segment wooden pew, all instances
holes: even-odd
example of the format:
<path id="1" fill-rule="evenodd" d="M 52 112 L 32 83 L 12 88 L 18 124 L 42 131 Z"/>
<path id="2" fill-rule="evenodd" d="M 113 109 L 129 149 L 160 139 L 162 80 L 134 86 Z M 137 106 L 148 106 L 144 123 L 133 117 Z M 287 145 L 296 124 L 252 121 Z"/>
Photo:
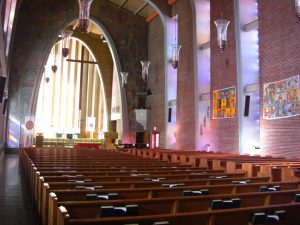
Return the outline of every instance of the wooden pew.
<path id="1" fill-rule="evenodd" d="M 247 225 L 252 225 L 251 221 L 253 217 L 254 213 L 264 213 L 268 215 L 273 215 L 275 211 L 285 211 L 285 217 L 283 222 L 279 222 L 278 225 L 296 225 L 300 224 L 300 203 L 293 203 L 289 204 L 284 204 L 268 206 L 254 207 L 248 207 L 235 209 L 208 211 L 189 213 L 185 213 L 165 214 L 141 216 L 122 217 L 106 218 L 84 219 L 72 219 L 67 209 L 61 206 L 58 211 L 58 225 L 66 225 L 64 224 L 73 225 L 122 225 L 127 224 L 152 225 L 158 221 L 168 221 L 170 225 L 180 225 L 184 224 L 195 225 L 203 224 L 212 225 L 226 225 L 230 224 Z M 276 225 L 278 223 L 272 223 Z"/>
<path id="2" fill-rule="evenodd" d="M 43 182 L 72 182 L 80 184 L 87 182 L 102 182 L 103 184 L 111 182 L 119 182 L 117 183 L 125 182 L 129 182 L 133 184 L 141 185 L 146 184 L 147 187 L 149 182 L 155 183 L 159 183 L 163 181 L 165 182 L 186 182 L 191 183 L 191 181 L 200 182 L 202 181 L 209 182 L 211 178 L 213 182 L 213 180 L 219 178 L 224 178 L 221 176 L 226 176 L 226 178 L 240 178 L 245 177 L 243 173 L 222 174 L 222 173 L 202 173 L 194 175 L 174 175 L 152 176 L 94 176 L 81 176 L 73 178 L 74 177 L 60 176 L 45 176 L 41 177 L 38 171 L 35 180 L 35 187 L 34 191 L 36 192 L 36 196 L 39 197 L 39 192 L 42 188 Z"/>
<path id="3" fill-rule="evenodd" d="M 249 186 L 242 189 L 243 184 L 238 184 L 231 186 L 232 181 L 242 180 L 243 181 L 246 179 L 225 178 L 226 179 L 205 180 L 201 182 L 199 181 L 195 182 L 181 181 L 176 183 L 180 184 L 184 183 L 186 185 L 181 187 L 180 191 L 187 189 L 208 188 L 212 188 L 214 194 L 213 187 L 217 185 L 216 189 L 223 189 L 225 194 L 227 189 L 227 191 L 234 191 L 231 193 L 248 192 L 258 190 L 258 186 Z M 105 191 L 108 190 L 124 189 L 125 188 L 134 191 L 144 190 L 145 188 L 149 190 L 153 197 L 169 197 L 174 195 L 170 194 L 167 188 L 162 188 L 159 186 L 168 182 L 161 182 L 161 184 L 155 182 L 139 184 L 135 184 L 135 187 L 130 183 L 106 183 L 108 184 L 91 182 L 85 184 L 85 187 L 90 187 L 102 185 L 103 187 L 97 190 Z M 49 193 L 55 190 L 75 189 L 78 184 L 70 183 L 45 183 L 43 186 L 42 192 L 39 203 L 41 211 L 46 212 L 49 204 L 49 198 L 48 200 Z M 265 186 L 269 179 L 268 177 L 246 178 L 251 181 L 253 185 L 258 184 L 262 185 L 263 183 Z M 286 185 L 290 185 L 290 189 L 298 187 L 298 183 L 291 183 Z M 170 188 L 175 191 L 179 188 L 177 187 Z M 229 184 L 229 189 L 225 186 Z M 154 191 L 150 191 L 153 189 Z M 157 191 L 154 190 L 158 189 Z"/>
<path id="4" fill-rule="evenodd" d="M 37 195 L 37 198 L 39 198 L 39 195 Z M 42 179 L 39 180 L 42 181 Z"/>
<path id="5" fill-rule="evenodd" d="M 131 182 L 131 184 L 134 184 L 154 182 L 158 183 L 164 181 L 168 182 L 170 181 L 175 182 L 178 180 L 182 182 L 185 181 L 190 181 L 194 180 L 197 181 L 213 179 L 224 178 L 240 178 L 245 177 L 245 173 L 208 173 L 204 172 L 196 173 L 187 172 L 190 174 L 184 174 L 180 175 L 176 174 L 166 175 L 163 174 L 158 176 L 154 175 L 129 176 L 124 175 L 116 176 L 91 176 L 79 174 L 75 174 L 68 176 L 40 176 L 40 172 L 36 172 L 35 180 L 34 181 L 35 185 L 34 191 L 37 192 L 41 189 L 43 182 L 73 182 L 78 184 L 88 182 L 101 182 L 105 183 L 112 182 Z"/>
<path id="6" fill-rule="evenodd" d="M 187 186 L 196 185 L 206 185 L 229 184 L 235 180 L 246 180 L 242 174 L 233 174 L 225 178 L 209 178 L 208 176 L 204 176 L 201 180 L 201 176 L 199 179 L 188 179 L 188 177 L 184 177 L 184 179 L 176 179 L 176 175 L 173 179 L 166 179 L 143 181 L 145 180 L 139 181 L 117 181 L 117 180 L 109 182 L 101 181 L 100 179 L 96 181 L 96 179 L 84 181 L 85 177 L 81 177 L 81 182 L 62 182 L 65 180 L 57 179 L 50 179 L 46 180 L 42 177 L 39 178 L 38 183 L 36 187 L 36 192 L 35 194 L 37 202 L 39 198 L 43 196 L 43 185 L 45 182 L 51 185 L 51 183 L 61 183 L 63 184 L 68 183 L 72 183 L 76 186 L 89 185 L 93 184 L 99 186 L 100 184 L 104 188 L 116 188 L 120 187 L 131 188 L 159 187 L 163 184 L 182 183 Z M 265 181 L 265 182 L 269 181 L 269 177 L 262 177 L 258 178 L 248 178 L 253 182 L 260 182 Z"/>
<path id="7" fill-rule="evenodd" d="M 286 191 L 253 193 L 229 194 L 186 197 L 158 198 L 154 199 L 113 200 L 109 201 L 80 201 L 60 202 L 59 204 L 63 206 L 67 209 L 69 214 L 72 219 L 78 219 L 97 218 L 103 215 L 99 216 L 101 207 L 106 206 L 116 206 L 137 205 L 137 215 L 149 215 L 170 214 L 190 212 L 194 212 L 214 210 L 215 205 L 213 204 L 215 200 L 224 200 L 225 207 L 234 208 L 239 208 L 255 206 L 257 207 L 267 205 L 286 204 L 293 203 L 296 194 L 300 194 L 300 190 L 290 190 Z M 238 201 L 238 204 L 232 204 L 231 199 Z"/>
<path id="8" fill-rule="evenodd" d="M 30 183 L 30 188 L 31 186 L 32 193 L 35 193 L 37 189 L 37 183 L 39 180 L 40 173 L 35 166 L 35 164 L 31 164 L 30 167 L 31 165 L 30 179 L 29 177 Z M 179 165 L 174 165 L 170 166 L 170 164 L 166 165 L 164 164 L 162 168 L 163 169 L 168 168 L 175 169 L 184 168 L 189 169 L 189 167 L 183 166 L 183 167 Z M 134 167 L 136 166 L 130 167 L 124 166 L 121 168 L 125 169 L 129 168 L 134 169 L 139 169 L 139 167 Z M 154 164 L 152 168 L 154 168 L 158 170 L 160 167 L 155 165 Z M 144 165 L 143 164 L 143 168 L 150 167 L 152 166 Z M 115 166 L 111 166 L 109 167 L 104 167 L 107 168 L 113 167 Z"/>
<path id="9" fill-rule="evenodd" d="M 267 185 L 269 187 L 280 186 L 280 190 L 285 190 L 300 189 L 300 182 L 294 182 L 284 183 L 279 182 L 275 183 L 262 183 L 252 184 L 252 183 L 241 185 L 235 184 L 227 185 L 205 186 L 176 187 L 172 188 L 162 188 L 129 189 L 123 189 L 91 190 L 52 190 L 49 196 L 49 201 L 48 206 L 50 207 L 49 212 L 47 206 L 44 212 L 45 216 L 48 212 L 50 219 L 57 215 L 52 215 L 58 207 L 58 205 L 62 205 L 61 201 L 86 201 L 86 194 L 94 194 L 101 195 L 109 193 L 117 193 L 120 200 L 129 199 L 156 198 L 175 197 L 182 196 L 184 191 L 188 190 L 195 191 L 203 190 L 207 190 L 207 195 L 217 195 L 221 196 L 223 195 L 245 193 L 254 192 L 258 192 L 261 187 Z"/>
<path id="10" fill-rule="evenodd" d="M 41 195 L 42 187 L 44 182 L 73 182 L 79 184 L 77 185 L 83 184 L 87 182 L 102 182 L 103 185 L 109 183 L 115 183 L 115 182 L 119 183 L 126 182 L 136 186 L 136 185 L 141 186 L 145 185 L 149 187 L 149 182 L 152 183 L 152 186 L 156 186 L 162 182 L 167 183 L 167 182 L 184 183 L 184 182 L 190 184 L 194 181 L 196 183 L 200 181 L 210 182 L 219 177 L 222 179 L 222 176 L 226 176 L 226 178 L 240 178 L 245 177 L 243 173 L 224 174 L 216 173 L 218 174 L 212 173 L 208 173 L 200 174 L 202 173 L 195 175 L 177 175 L 147 176 L 81 176 L 77 177 L 57 176 L 37 176 L 35 183 L 36 183 L 34 191 L 35 191 L 35 199 L 38 200 Z M 209 178 L 211 177 L 217 177 L 215 178 Z M 36 173 L 39 175 L 39 172 Z"/>
<path id="11" fill-rule="evenodd" d="M 245 155 L 241 156 L 236 154 L 228 154 L 212 153 L 210 154 L 206 152 L 200 151 L 188 151 L 184 152 L 178 151 L 167 151 L 169 150 L 162 151 L 156 150 L 165 155 L 161 157 L 168 161 L 177 162 L 181 162 L 182 164 L 186 164 L 196 166 L 207 167 L 211 169 L 224 169 L 228 172 L 233 172 L 239 169 L 245 169 L 249 174 L 249 176 L 257 176 L 252 174 L 252 170 L 248 167 L 243 167 L 237 168 L 243 163 L 252 161 L 254 163 L 264 162 L 270 164 L 277 162 L 281 162 L 283 163 L 295 161 L 296 160 L 287 160 L 283 158 L 274 158 L 270 156 L 261 157 L 259 156 L 249 156 Z M 273 178 L 276 172 L 272 173 L 263 175 L 269 175 Z M 136 150 L 138 151 L 149 152 L 149 150 Z M 277 181 L 276 179 L 273 181 Z M 298 162 L 299 165 L 299 159 Z"/>
<path id="12" fill-rule="evenodd" d="M 224 172 L 221 170 L 209 171 L 207 170 L 194 168 L 184 167 L 170 167 L 172 166 L 165 167 L 137 168 L 119 167 L 121 168 L 109 167 L 110 168 L 105 167 L 100 169 L 97 166 L 93 169 L 87 168 L 89 169 L 76 169 L 76 167 L 61 170 L 61 168 L 51 170 L 52 172 L 48 171 L 44 171 L 41 167 L 37 168 L 33 166 L 31 174 L 29 179 L 32 186 L 37 182 L 38 176 L 44 176 L 53 174 L 62 175 L 66 175 L 73 176 L 82 175 L 86 174 L 80 171 L 100 171 L 98 172 L 92 172 L 104 176 L 123 174 L 121 175 L 130 175 L 141 174 L 157 175 L 183 174 L 189 174 L 205 172 L 210 173 L 219 173 Z M 39 173 L 36 172 L 39 171 Z M 50 167 L 45 167 L 48 168 Z"/>
<path id="13" fill-rule="evenodd" d="M 245 157 L 236 156 L 231 154 L 213 153 L 209 154 L 202 152 L 197 154 L 193 151 L 184 153 L 179 153 L 185 157 L 178 156 L 178 152 L 175 154 L 168 150 L 162 150 L 155 153 L 147 151 L 135 151 L 137 155 L 147 160 L 140 157 L 141 161 L 137 160 L 136 156 L 127 158 L 129 156 L 125 154 L 118 154 L 114 151 L 89 151 L 85 152 L 81 150 L 71 151 L 73 150 L 58 149 L 54 151 L 48 150 L 46 152 L 42 149 L 31 149 L 27 151 L 22 151 L 19 158 L 22 158 L 21 166 L 26 169 L 30 169 L 28 171 L 24 172 L 25 176 L 34 182 L 32 190 L 38 203 L 38 209 L 40 214 L 44 211 L 44 207 L 47 201 L 47 194 L 50 190 L 49 185 L 50 184 L 51 188 L 59 184 L 57 183 L 50 182 L 49 184 L 45 183 L 45 179 L 52 179 L 52 176 L 40 176 L 50 171 L 44 170 L 39 171 L 38 168 L 53 167 L 52 174 L 58 173 L 54 171 L 59 167 L 66 168 L 65 164 L 70 168 L 85 165 L 91 166 L 91 168 L 96 167 L 99 162 L 106 165 L 113 163 L 117 163 L 115 165 L 131 166 L 133 165 L 137 166 L 145 164 L 155 167 L 163 164 L 156 159 L 163 159 L 167 161 L 166 165 L 175 165 L 169 163 L 172 162 L 180 163 L 182 157 L 185 160 L 194 158 L 199 159 L 200 158 L 207 162 L 207 166 L 202 168 L 217 168 L 223 171 L 224 165 L 228 164 L 229 160 L 233 161 L 232 168 L 240 163 L 251 159 L 250 163 L 260 162 L 268 162 L 269 159 L 265 158 Z M 147 182 L 144 184 L 143 182 L 133 181 L 130 186 L 122 186 L 122 188 L 126 187 L 130 189 L 148 187 L 154 189 L 159 189 L 159 185 L 169 183 L 174 180 L 167 180 L 169 181 L 157 182 Z M 119 185 L 127 185 L 131 182 L 101 182 L 103 189 L 120 187 Z M 231 182 L 229 177 L 224 179 L 210 179 L 202 184 L 210 185 L 223 184 Z M 176 208 L 180 202 L 177 198 L 172 206 L 173 214 L 184 214 L 184 212 L 177 212 Z M 200 181 L 193 183 L 197 180 L 189 180 L 183 179 L 185 185 L 201 185 Z M 111 173 L 107 173 L 105 179 L 121 178 L 119 177 L 117 172 L 113 177 Z M 74 184 L 59 183 L 60 187 L 74 187 Z M 88 177 L 89 171 L 82 168 L 81 172 L 84 172 L 83 177 Z M 86 185 L 100 185 L 100 182 L 87 182 Z M 140 179 L 126 176 L 121 176 L 122 178 L 131 180 Z M 63 212 L 59 217 L 59 221 L 65 221 L 64 214 Z M 213 221 L 214 216 L 209 216 L 208 224 L 210 225 Z M 264 179 L 264 178 L 255 179 L 251 178 L 255 182 Z M 121 162 L 128 158 L 128 163 Z M 189 208 L 183 205 L 182 209 L 187 209 Z M 269 202 L 270 198 L 265 200 L 265 202 Z M 172 177 L 172 173 L 166 176 Z M 112 219 L 108 219 L 107 222 L 114 224 L 109 222 Z M 151 190 L 151 197 L 154 192 Z M 105 218 L 100 218 L 100 222 Z M 146 159 L 148 158 L 152 158 L 152 160 Z M 48 184 L 48 188 L 44 189 Z M 263 196 L 260 192 L 259 196 Z M 265 180 L 266 183 L 269 180 Z M 183 197 L 177 197 L 181 199 Z M 79 221 L 80 224 L 83 221 Z M 238 189 L 236 188 L 234 192 Z M 191 204 L 190 202 L 186 204 Z M 113 220 L 117 218 L 112 218 Z M 177 176 L 179 178 L 178 173 Z"/>

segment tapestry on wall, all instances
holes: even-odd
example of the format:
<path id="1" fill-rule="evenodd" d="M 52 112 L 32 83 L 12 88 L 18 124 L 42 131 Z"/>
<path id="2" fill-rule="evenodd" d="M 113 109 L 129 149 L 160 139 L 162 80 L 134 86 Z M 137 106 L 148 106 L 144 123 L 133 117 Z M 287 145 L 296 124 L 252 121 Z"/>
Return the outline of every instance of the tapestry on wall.
<path id="1" fill-rule="evenodd" d="M 213 119 L 217 119 L 230 118 L 235 117 L 236 113 L 236 88 L 235 86 L 227 88 L 213 91 Z"/>
<path id="2" fill-rule="evenodd" d="M 285 117 L 295 116 L 300 114 L 299 90 L 299 75 L 296 75 L 287 79 L 274 82 L 270 83 L 264 84 L 263 109 L 263 119 L 277 119 Z"/>

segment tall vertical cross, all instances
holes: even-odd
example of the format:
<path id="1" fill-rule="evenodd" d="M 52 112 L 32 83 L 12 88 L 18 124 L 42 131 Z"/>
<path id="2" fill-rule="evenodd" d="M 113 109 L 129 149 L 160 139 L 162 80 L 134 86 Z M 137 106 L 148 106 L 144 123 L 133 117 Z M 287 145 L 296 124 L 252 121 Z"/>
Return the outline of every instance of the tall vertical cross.
<path id="1" fill-rule="evenodd" d="M 84 46 L 82 46 L 81 54 L 81 58 L 80 60 L 74 59 L 67 59 L 68 62 L 80 63 L 81 67 L 80 72 L 80 83 L 79 100 L 79 110 L 83 109 L 82 108 L 82 93 L 83 77 L 83 68 L 84 64 L 98 64 L 98 62 L 96 61 L 90 61 L 84 60 Z"/>
<path id="2" fill-rule="evenodd" d="M 80 69 L 80 81 L 79 98 L 79 113 L 80 111 L 79 120 L 79 129 L 80 127 L 81 129 L 83 120 L 81 119 L 82 101 L 82 97 L 83 75 L 83 68 L 84 64 L 98 64 L 98 62 L 96 61 L 90 61 L 84 60 L 84 46 L 82 46 L 81 52 L 81 56 L 80 60 L 76 59 L 67 59 L 68 62 L 80 63 L 81 68 Z"/>

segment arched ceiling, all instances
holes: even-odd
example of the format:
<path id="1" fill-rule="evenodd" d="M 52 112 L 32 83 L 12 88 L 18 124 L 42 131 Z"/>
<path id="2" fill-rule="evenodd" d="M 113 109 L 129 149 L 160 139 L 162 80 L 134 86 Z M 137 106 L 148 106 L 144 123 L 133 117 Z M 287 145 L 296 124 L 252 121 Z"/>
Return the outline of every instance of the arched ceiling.
<path id="1" fill-rule="evenodd" d="M 111 2 L 121 8 L 123 8 L 131 12 L 136 15 L 143 17 L 146 17 L 152 14 L 155 10 L 147 3 L 143 0 L 106 0 L 110 2 Z"/>
<path id="2" fill-rule="evenodd" d="M 123 8 L 131 12 L 136 15 L 143 17 L 144 17 L 147 22 L 151 21 L 154 18 L 158 15 L 154 8 L 148 3 L 144 0 L 105 0 L 112 3 L 116 5 L 120 8 Z M 165 1 L 168 5 L 172 5 L 176 0 L 158 0 L 161 1 Z M 156 4 L 155 1 L 152 3 Z"/>
<path id="3" fill-rule="evenodd" d="M 148 22 L 155 18 L 158 14 L 155 10 L 147 1 L 143 0 L 106 0 L 106 1 L 118 6 L 120 9 L 124 9 L 129 11 L 136 15 L 143 17 Z M 102 31 L 98 29 L 98 28 L 95 24 L 91 22 L 88 29 L 88 33 L 92 33 L 92 34 L 97 36 L 98 37 L 102 40 L 104 40 L 103 33 Z M 169 8 L 169 6 L 173 4 L 176 0 L 157 0 L 160 1 L 166 1 L 164 2 L 158 2 L 161 3 L 157 5 L 158 8 L 162 7 L 162 5 L 166 7 L 164 8 Z M 80 32 L 79 31 L 79 21 L 77 20 L 70 24 L 67 29 Z M 157 1 L 151 1 L 155 4 L 157 4 Z"/>

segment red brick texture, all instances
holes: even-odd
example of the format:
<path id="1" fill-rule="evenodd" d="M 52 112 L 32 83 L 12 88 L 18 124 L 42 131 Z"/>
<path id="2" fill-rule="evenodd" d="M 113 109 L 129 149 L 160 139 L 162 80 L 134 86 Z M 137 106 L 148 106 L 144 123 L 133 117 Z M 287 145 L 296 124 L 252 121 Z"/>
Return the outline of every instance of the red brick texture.
<path id="1" fill-rule="evenodd" d="M 149 125 L 149 131 L 151 131 L 155 125 L 160 132 L 160 147 L 165 147 L 166 130 L 165 123 L 165 71 L 164 62 L 165 64 L 164 55 L 164 28 L 160 17 L 157 17 L 149 23 L 149 29 L 148 55 L 148 58 L 151 62 L 149 70 L 149 74 L 148 87 L 152 90 L 153 95 L 148 97 L 146 101 L 147 107 L 151 107 L 151 117 Z"/>
<path id="2" fill-rule="evenodd" d="M 237 86 L 237 75 L 235 34 L 234 1 L 232 0 L 221 1 L 217 0 L 211 0 L 211 23 L 211 87 L 211 104 L 212 102 L 212 92 L 215 90 L 221 89 L 233 86 Z M 235 118 L 221 119 L 211 119 L 211 133 L 210 140 L 211 150 L 215 150 L 227 152 L 238 152 L 239 139 L 238 124 L 238 116 L 237 113 Z M 222 13 L 222 18 L 225 19 L 230 20 L 227 37 L 228 41 L 224 53 L 221 53 L 217 47 L 217 33 L 215 25 L 213 21 L 221 17 L 221 11 Z"/>
<path id="3" fill-rule="evenodd" d="M 261 144 L 263 153 L 275 156 L 295 157 L 299 157 L 300 143 L 300 117 L 298 116 L 273 120 L 263 120 L 262 114 L 263 94 L 263 84 L 291 77 L 300 73 L 300 66 L 299 62 L 300 54 L 300 43 L 299 39 L 300 33 L 300 22 L 295 14 L 294 4 L 293 0 L 275 0 L 271 1 L 259 1 L 259 12 L 260 56 L 261 109 Z"/>
<path id="4" fill-rule="evenodd" d="M 178 16 L 178 36 L 179 44 L 182 45 L 179 62 L 177 80 L 178 78 L 177 91 L 177 113 L 176 117 L 177 121 L 176 128 L 176 149 L 195 149 L 195 126 L 196 128 L 195 119 L 195 83 L 194 60 L 193 47 L 194 49 L 193 32 L 193 15 L 191 6 L 189 1 L 185 0 L 180 0 L 176 2 L 176 9 Z"/>

